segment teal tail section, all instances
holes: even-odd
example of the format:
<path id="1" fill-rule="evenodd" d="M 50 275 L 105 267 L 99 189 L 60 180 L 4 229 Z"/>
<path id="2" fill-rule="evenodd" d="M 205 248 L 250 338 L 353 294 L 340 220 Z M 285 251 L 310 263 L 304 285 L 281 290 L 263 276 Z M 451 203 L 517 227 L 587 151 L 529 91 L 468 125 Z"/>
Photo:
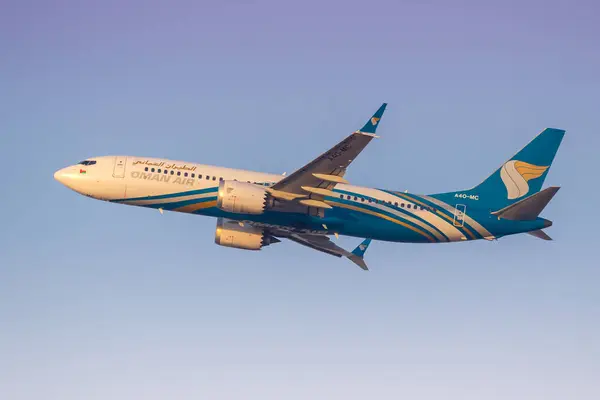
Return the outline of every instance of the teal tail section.
<path id="1" fill-rule="evenodd" d="M 566 131 L 559 129 L 547 128 L 537 136 L 521 150 L 501 166 L 479 185 L 471 189 L 455 192 L 439 194 L 432 196 L 451 204 L 459 203 L 467 203 L 480 208 L 488 208 L 493 211 L 499 210 L 540 191 Z"/>
<path id="2" fill-rule="evenodd" d="M 383 103 L 380 107 L 375 113 L 366 123 L 360 131 L 360 132 L 367 133 L 375 134 L 379 121 L 380 121 L 387 106 L 387 103 Z"/>

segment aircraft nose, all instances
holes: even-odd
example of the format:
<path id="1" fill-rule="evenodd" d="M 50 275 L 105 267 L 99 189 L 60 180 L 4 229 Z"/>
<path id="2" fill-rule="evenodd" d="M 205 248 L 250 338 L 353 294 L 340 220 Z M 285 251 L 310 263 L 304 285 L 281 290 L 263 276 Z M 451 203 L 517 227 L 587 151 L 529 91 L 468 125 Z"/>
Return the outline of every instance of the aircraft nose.
<path id="1" fill-rule="evenodd" d="M 65 184 L 66 175 L 65 172 L 66 172 L 64 168 L 59 170 L 54 173 L 54 179 L 63 184 Z"/>
<path id="2" fill-rule="evenodd" d="M 54 179 L 65 186 L 69 188 L 74 189 L 78 181 L 79 181 L 79 177 L 75 173 L 75 169 L 71 166 L 69 167 L 63 168 L 59 170 L 54 173 Z"/>

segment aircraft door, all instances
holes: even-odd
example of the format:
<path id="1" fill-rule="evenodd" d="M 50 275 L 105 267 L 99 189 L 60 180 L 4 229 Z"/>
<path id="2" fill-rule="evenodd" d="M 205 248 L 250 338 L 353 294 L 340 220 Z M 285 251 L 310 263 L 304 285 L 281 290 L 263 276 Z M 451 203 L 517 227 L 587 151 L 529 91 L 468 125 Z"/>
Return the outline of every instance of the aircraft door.
<path id="1" fill-rule="evenodd" d="M 453 225 L 459 227 L 463 227 L 464 225 L 464 220 L 466 213 L 466 205 L 462 204 L 457 204 L 455 207 L 454 218 Z"/>
<path id="2" fill-rule="evenodd" d="M 123 178 L 125 175 L 126 163 L 127 157 L 120 156 L 116 156 L 114 164 L 113 177 L 118 178 Z"/>

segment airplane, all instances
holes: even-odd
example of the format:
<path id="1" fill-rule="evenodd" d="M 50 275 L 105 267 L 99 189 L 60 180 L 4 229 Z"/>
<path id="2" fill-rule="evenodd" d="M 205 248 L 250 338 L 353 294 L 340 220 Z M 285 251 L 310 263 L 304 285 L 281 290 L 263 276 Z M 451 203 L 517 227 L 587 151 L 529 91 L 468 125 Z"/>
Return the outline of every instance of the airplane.
<path id="1" fill-rule="evenodd" d="M 560 188 L 554 186 L 540 190 L 566 131 L 548 127 L 481 183 L 470 189 L 426 195 L 351 185 L 344 177 L 350 164 L 374 138 L 387 105 L 385 102 L 364 125 L 327 151 L 289 175 L 272 174 L 156 158 L 129 156 L 106 156 L 90 158 L 57 171 L 53 178 L 72 190 L 89 197 L 114 203 L 158 209 L 160 213 L 172 211 L 216 217 L 215 244 L 246 250 L 257 250 L 285 239 L 334 256 L 347 258 L 363 269 L 367 270 L 364 254 L 372 240 L 415 243 L 437 243 L 471 241 L 480 239 L 493 240 L 509 235 L 527 233 L 541 239 L 552 240 L 543 229 L 550 227 L 552 222 L 538 216 Z M 343 249 L 330 240 L 332 236 L 343 235 L 365 239 L 352 251 Z"/>

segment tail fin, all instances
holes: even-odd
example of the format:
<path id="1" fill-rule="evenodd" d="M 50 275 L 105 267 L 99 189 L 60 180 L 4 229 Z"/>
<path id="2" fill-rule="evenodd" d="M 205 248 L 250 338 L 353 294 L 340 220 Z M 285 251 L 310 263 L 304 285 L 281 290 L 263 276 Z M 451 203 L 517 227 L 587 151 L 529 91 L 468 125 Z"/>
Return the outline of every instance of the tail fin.
<path id="1" fill-rule="evenodd" d="M 499 168 L 479 185 L 467 191 L 454 192 L 446 194 L 465 199 L 479 199 L 478 203 L 493 210 L 498 210 L 514 203 L 526 196 L 539 192 L 547 175 L 565 133 L 564 130 L 548 128 L 543 131 L 521 150 Z"/>

